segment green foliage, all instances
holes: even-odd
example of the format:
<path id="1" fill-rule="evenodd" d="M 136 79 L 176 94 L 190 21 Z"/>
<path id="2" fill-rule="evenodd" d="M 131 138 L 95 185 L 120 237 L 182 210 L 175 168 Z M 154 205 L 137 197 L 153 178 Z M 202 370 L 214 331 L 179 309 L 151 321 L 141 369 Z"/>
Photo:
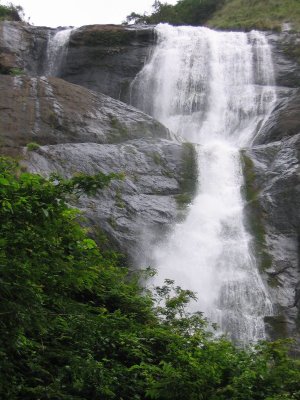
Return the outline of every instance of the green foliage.
<path id="1" fill-rule="evenodd" d="M 153 10 L 152 15 L 132 13 L 126 18 L 126 23 L 156 24 L 162 22 L 166 22 L 175 25 L 207 25 L 211 27 L 223 29 L 239 29 L 248 30 L 255 29 L 280 31 L 283 23 L 290 22 L 294 31 L 300 31 L 300 0 L 202 0 L 179 0 L 174 6 L 156 1 L 153 5 Z"/>
<path id="2" fill-rule="evenodd" d="M 21 16 L 23 13 L 23 8 L 20 6 L 16 6 L 11 3 L 8 5 L 1 5 L 0 3 L 0 21 L 6 20 L 17 21 L 21 21 Z"/>
<path id="3" fill-rule="evenodd" d="M 200 25 L 206 22 L 218 8 L 224 4 L 224 0 L 179 0 L 177 4 L 173 6 L 166 3 L 161 3 L 160 1 L 156 1 L 153 5 L 153 13 L 150 15 L 145 14 L 141 15 L 133 12 L 126 19 L 126 23 L 130 23 L 132 22 L 140 24 L 155 24 L 163 22 L 175 25 Z"/>
<path id="4" fill-rule="evenodd" d="M 242 164 L 245 183 L 243 187 L 244 195 L 250 211 L 247 216 L 248 222 L 248 227 L 251 232 L 254 239 L 254 245 L 255 253 L 260 265 L 260 270 L 265 271 L 271 267 L 272 263 L 272 258 L 268 251 L 268 248 L 266 240 L 265 217 L 260 204 L 260 191 L 256 181 L 256 176 L 254 164 L 250 157 L 246 155 L 245 151 L 241 151 Z M 273 279 L 268 281 L 270 286 L 275 286 L 278 284 L 275 276 Z"/>
<path id="5" fill-rule="evenodd" d="M 24 75 L 24 71 L 20 68 L 11 68 L 9 72 L 10 75 L 13 76 L 19 76 Z"/>
<path id="6" fill-rule="evenodd" d="M 20 69 L 22 68 L 12 67 L 6 67 L 2 65 L 0 65 L 0 74 L 14 76 L 21 76 L 25 74 L 24 70 Z M 1 22 L 1 18 L 0 20 Z"/>
<path id="7" fill-rule="evenodd" d="M 196 193 L 197 188 L 198 176 L 198 171 L 196 151 L 194 145 L 191 143 L 185 142 L 182 146 L 182 171 L 179 183 L 181 193 L 176 195 L 175 198 L 177 205 L 179 209 L 184 210 L 187 205 L 191 203 Z"/>
<path id="8" fill-rule="evenodd" d="M 288 22 L 292 23 L 292 29 L 299 31 L 300 29 L 300 4 L 299 0 L 227 0 L 223 8 L 222 8 L 214 14 L 208 25 L 212 27 L 224 29 L 242 29 L 249 30 L 253 29 L 268 30 L 275 30 L 280 31 L 283 23 Z"/>
<path id="9" fill-rule="evenodd" d="M 208 323 L 200 313 L 189 314 L 185 308 L 195 296 L 192 292 L 176 287 L 172 281 L 167 280 L 164 285 L 152 293 L 141 288 L 139 280 L 151 275 L 153 271 L 145 271 L 143 275 L 130 273 L 119 265 L 120 257 L 111 251 L 102 252 L 78 224 L 78 211 L 68 208 L 67 201 L 72 193 L 90 192 L 105 187 L 114 176 L 99 174 L 94 177 L 78 176 L 68 180 L 53 176 L 48 180 L 40 176 L 21 172 L 15 161 L 0 157 L 0 216 L 1 224 L 0 247 L 0 396 L 2 400 L 107 400 L 194 399 L 221 400 L 298 399 L 300 392 L 300 377 L 299 362 L 288 358 L 288 342 L 264 343 L 248 350 L 239 349 L 223 338 L 215 338 L 207 329 Z"/>
<path id="10" fill-rule="evenodd" d="M 28 151 L 34 151 L 40 148 L 40 145 L 37 143 L 35 142 L 31 142 L 27 144 L 26 147 Z"/>

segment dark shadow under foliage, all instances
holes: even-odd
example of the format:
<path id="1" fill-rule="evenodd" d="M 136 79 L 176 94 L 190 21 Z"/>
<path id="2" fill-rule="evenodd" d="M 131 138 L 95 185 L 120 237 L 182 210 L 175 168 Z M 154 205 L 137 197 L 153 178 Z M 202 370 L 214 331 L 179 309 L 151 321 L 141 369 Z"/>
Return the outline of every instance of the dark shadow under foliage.
<path id="1" fill-rule="evenodd" d="M 104 190 L 111 179 L 121 176 L 99 174 L 94 177 L 78 176 L 67 181 L 55 176 L 48 180 L 40 176 L 21 172 L 17 164 L 10 159 L 0 158 L 0 224 L 0 400 L 132 400 L 136 399 L 185 400 L 246 400 L 256 399 L 279 400 L 300 398 L 300 379 L 299 362 L 288 357 L 289 342 L 262 343 L 246 350 L 238 348 L 224 338 L 215 338 L 207 329 L 207 323 L 201 314 L 189 314 L 185 309 L 194 294 L 175 286 L 172 281 L 166 281 L 164 286 L 151 293 L 141 288 L 138 276 L 120 267 L 117 253 L 101 251 L 78 224 L 79 212 L 68 207 L 67 202 L 76 193 Z"/>

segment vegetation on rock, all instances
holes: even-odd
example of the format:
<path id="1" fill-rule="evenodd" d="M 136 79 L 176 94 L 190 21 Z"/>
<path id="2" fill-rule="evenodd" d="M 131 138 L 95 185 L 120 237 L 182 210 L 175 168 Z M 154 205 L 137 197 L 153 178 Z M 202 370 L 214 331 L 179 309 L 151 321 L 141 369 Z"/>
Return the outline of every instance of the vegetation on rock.
<path id="1" fill-rule="evenodd" d="M 0 211 L 1 225 L 0 248 L 0 397 L 4 400 L 30 400 L 47 399 L 78 400 L 187 399 L 235 400 L 242 399 L 297 399 L 300 395 L 300 363 L 288 357 L 289 342 L 260 343 L 253 348 L 245 349 L 238 348 L 224 338 L 215 338 L 207 329 L 207 322 L 201 314 L 188 314 L 186 307 L 195 294 L 175 286 L 172 281 L 166 281 L 165 285 L 152 293 L 142 288 L 139 283 L 140 276 L 120 267 L 118 254 L 107 250 L 101 250 L 78 224 L 78 212 L 66 204 L 72 195 L 84 192 L 90 193 L 105 188 L 116 175 L 97 174 L 94 178 L 80 175 L 68 180 L 53 176 L 48 180 L 38 175 L 23 173 L 13 160 L 0 157 Z"/>
<path id="2" fill-rule="evenodd" d="M 179 0 L 176 5 L 171 5 L 157 1 L 153 5 L 153 11 L 152 15 L 132 13 L 128 16 L 126 22 L 131 23 L 155 24 L 163 22 L 169 23 L 175 25 L 206 25 L 214 28 L 248 30 L 254 29 L 267 30 L 275 30 L 280 31 L 284 23 L 291 23 L 291 28 L 296 31 L 300 31 L 300 2 L 297 0 L 201 0 Z"/>
<path id="3" fill-rule="evenodd" d="M 264 272 L 270 268 L 272 264 L 272 258 L 268 251 L 266 239 L 266 231 L 264 214 L 260 202 L 260 191 L 256 181 L 256 176 L 254 163 L 244 150 L 242 150 L 241 155 L 244 180 L 243 192 L 247 203 L 246 211 L 248 228 L 252 235 L 254 244 L 255 254 L 259 263 L 261 271 Z M 276 283 L 276 279 L 272 279 L 272 283 L 269 279 L 269 284 L 273 287 Z"/>
<path id="4" fill-rule="evenodd" d="M 224 4 L 224 7 L 216 12 L 212 18 L 208 21 L 208 25 L 215 28 L 228 29 L 240 29 L 249 30 L 253 29 L 266 30 L 274 30 L 281 31 L 283 23 L 291 23 L 291 28 L 296 31 L 300 31 L 300 2 L 296 0 L 230 0 Z"/>
<path id="5" fill-rule="evenodd" d="M 40 147 L 41 146 L 37 143 L 35 142 L 31 142 L 27 144 L 26 147 L 28 151 L 34 151 L 39 149 Z"/>
<path id="6" fill-rule="evenodd" d="M 180 182 L 180 192 L 175 198 L 179 209 L 185 209 L 187 205 L 191 203 L 196 194 L 198 178 L 198 171 L 196 150 L 193 144 L 188 142 L 183 143 L 182 158 L 182 172 Z"/>
<path id="7" fill-rule="evenodd" d="M 162 22 L 166 22 L 175 25 L 199 25 L 204 24 L 221 5 L 223 5 L 225 0 L 179 0 L 175 6 L 166 3 L 162 3 L 159 1 L 155 1 L 153 5 L 153 11 L 152 15 L 132 13 L 126 18 L 126 22 L 129 23 L 156 24 Z"/>
<path id="8" fill-rule="evenodd" d="M 23 12 L 23 8 L 20 6 L 16 6 L 11 3 L 8 5 L 1 5 L 0 3 L 0 21 L 6 20 L 17 21 L 21 21 L 21 16 Z"/>

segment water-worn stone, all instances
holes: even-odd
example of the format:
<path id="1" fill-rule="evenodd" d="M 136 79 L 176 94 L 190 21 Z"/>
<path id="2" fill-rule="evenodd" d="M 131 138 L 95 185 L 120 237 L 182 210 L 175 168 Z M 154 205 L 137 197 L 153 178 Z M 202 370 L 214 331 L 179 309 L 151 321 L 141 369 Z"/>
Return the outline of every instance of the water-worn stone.
<path id="1" fill-rule="evenodd" d="M 86 142 L 101 143 L 114 143 L 142 137 L 149 138 L 153 137 L 170 138 L 169 132 L 164 126 L 142 112 L 102 94 L 96 93 L 79 86 L 71 84 L 56 78 L 31 78 L 24 76 L 13 77 L 5 75 L 0 75 L 0 120 L 1 146 L 13 148 L 23 146 L 31 142 L 36 142 L 41 145 L 63 143 L 82 143 Z"/>
<path id="2" fill-rule="evenodd" d="M 184 182 L 190 181 L 186 169 L 193 157 L 193 148 L 171 139 L 168 129 L 141 111 L 104 95 L 56 78 L 44 78 L 14 77 L 3 75 L 0 78 L 0 126 L 1 152 L 5 154 L 19 151 L 22 155 L 22 162 L 32 171 L 47 175 L 52 172 L 57 172 L 63 176 L 69 177 L 77 173 L 93 174 L 99 171 L 108 172 L 125 172 L 125 180 L 113 183 L 111 187 L 91 198 L 83 196 L 77 204 L 84 212 L 96 238 L 100 228 L 116 247 L 137 262 L 139 252 L 151 249 L 151 243 L 156 240 L 155 233 L 166 231 L 174 222 L 179 214 L 176 197 L 184 192 L 193 190 Z M 147 243 L 141 241 L 143 231 L 143 238 L 147 237 Z M 38 145 L 27 145 L 32 142 Z"/>
<path id="3" fill-rule="evenodd" d="M 162 235 L 176 219 L 178 211 L 176 200 L 176 195 L 180 194 L 184 170 L 183 146 L 179 143 L 164 139 L 149 139 L 143 138 L 116 144 L 97 144 L 93 143 L 67 144 L 40 147 L 37 151 L 26 152 L 26 164 L 31 171 L 46 174 L 57 172 L 63 176 L 69 177 L 78 172 L 89 174 L 94 174 L 100 171 L 108 173 L 113 172 L 125 172 L 125 181 L 114 181 L 109 188 L 99 191 L 96 196 L 90 197 L 83 196 L 77 204 L 82 211 L 95 238 L 100 230 L 106 233 L 118 250 L 127 255 L 134 263 L 138 263 L 140 252 L 144 258 L 146 253 L 152 249 L 155 241 L 161 239 Z"/>
<path id="4" fill-rule="evenodd" d="M 260 235 L 260 245 L 263 246 L 265 242 L 270 258 L 269 262 L 262 266 L 262 273 L 266 276 L 275 309 L 275 318 L 268 318 L 269 329 L 272 337 L 295 336 L 300 340 L 298 325 L 298 316 L 300 308 L 300 282 L 299 259 L 300 215 L 299 211 L 300 207 L 300 133 L 280 141 L 254 147 L 246 151 L 246 156 L 252 159 L 252 190 L 255 196 L 248 206 L 253 213 L 253 207 L 259 207 L 258 217 L 263 228 L 263 239 Z M 279 324 L 282 330 L 278 331 Z M 280 318 L 280 324 L 277 319 Z"/>
<path id="5" fill-rule="evenodd" d="M 57 30 L 44 27 L 35 27 L 23 22 L 5 21 L 0 21 L 0 73 L 13 74 L 22 72 L 22 71 L 32 75 L 43 74 L 44 64 L 48 41 L 51 34 L 53 34 Z"/>
<path id="6" fill-rule="evenodd" d="M 299 88 L 300 84 L 300 33 L 291 33 L 285 32 L 283 33 L 273 33 L 268 35 L 268 39 L 272 46 L 273 56 L 274 69 L 277 87 Z"/>
<path id="7" fill-rule="evenodd" d="M 153 27 L 132 26 L 128 27 L 120 25 L 90 25 L 72 30 L 64 60 L 60 60 L 60 70 L 55 71 L 55 76 L 61 77 L 65 80 L 108 95 L 112 97 L 129 103 L 130 93 L 130 84 L 141 69 L 155 43 L 155 35 Z M 49 47 L 55 34 L 65 28 L 54 29 L 45 27 L 35 27 L 24 23 L 8 21 L 0 22 L 0 73 L 15 73 L 16 68 L 32 76 L 39 75 L 48 75 Z"/>
<path id="8" fill-rule="evenodd" d="M 260 144 L 265 144 L 287 138 L 295 135 L 300 132 L 300 89 L 287 89 L 281 88 L 279 98 L 275 108 L 259 135 L 255 138 L 254 143 L 255 145 Z"/>
<path id="9" fill-rule="evenodd" d="M 64 67 L 60 76 L 67 81 L 81 85 L 91 89 L 99 91 L 112 97 L 129 103 L 130 90 L 129 90 L 130 84 L 138 73 L 143 67 L 148 56 L 155 43 L 155 36 L 153 27 L 125 27 L 121 25 L 93 25 L 80 28 L 73 31 L 70 38 L 68 51 Z"/>

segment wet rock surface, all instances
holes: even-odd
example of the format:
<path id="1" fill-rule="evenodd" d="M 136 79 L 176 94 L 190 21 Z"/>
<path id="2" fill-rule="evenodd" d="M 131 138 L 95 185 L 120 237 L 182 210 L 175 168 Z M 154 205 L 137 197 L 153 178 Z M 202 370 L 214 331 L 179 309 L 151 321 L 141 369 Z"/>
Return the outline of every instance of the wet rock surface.
<path id="1" fill-rule="evenodd" d="M 265 318 L 270 336 L 275 339 L 288 336 L 295 336 L 300 344 L 299 323 L 300 297 L 300 266 L 299 262 L 300 214 L 300 103 L 300 34 L 286 33 L 268 35 L 273 47 L 273 58 L 278 100 L 273 111 L 265 125 L 255 139 L 252 148 L 246 150 L 245 154 L 251 161 L 250 170 L 243 172 L 251 176 L 248 189 L 252 194 L 252 199 L 248 200 L 247 206 L 248 220 L 254 217 L 256 229 L 252 230 L 258 253 L 267 253 L 267 257 L 260 255 L 261 271 L 268 285 L 273 300 L 275 316 Z"/>
<path id="2" fill-rule="evenodd" d="M 300 89 L 293 89 L 281 88 L 278 92 L 279 96 L 278 101 L 269 119 L 266 123 L 259 135 L 254 141 L 254 144 L 266 144 L 275 141 L 277 141 L 288 138 L 297 134 L 300 132 Z"/>
<path id="3" fill-rule="evenodd" d="M 91 234 L 97 239 L 97 235 L 102 231 L 107 235 L 118 250 L 129 256 L 130 260 L 137 264 L 142 252 L 144 258 L 153 245 L 176 219 L 178 214 L 176 195 L 181 194 L 180 183 L 183 178 L 184 162 L 182 155 L 183 148 L 181 144 L 164 139 L 145 139 L 132 140 L 118 144 L 99 144 L 93 143 L 69 144 L 41 147 L 36 151 L 26 152 L 26 164 L 31 171 L 46 174 L 57 172 L 63 176 L 69 177 L 79 172 L 89 174 L 94 174 L 100 171 L 108 173 L 113 172 L 122 172 L 126 175 L 123 181 L 114 181 L 109 188 L 98 192 L 96 196 L 80 198 L 78 205 L 87 219 Z"/>
<path id="4" fill-rule="evenodd" d="M 55 76 L 60 77 L 65 80 L 108 95 L 112 97 L 129 103 L 130 97 L 130 84 L 144 65 L 155 43 L 155 36 L 153 27 L 112 25 L 91 25 L 73 29 L 67 44 L 67 50 L 61 63 L 59 71 L 55 71 Z M 49 75 L 48 64 L 49 48 L 56 33 L 66 29 L 62 27 L 55 29 L 44 27 L 35 27 L 24 23 L 5 21 L 0 23 L 0 73 L 15 73 L 17 69 L 32 76 L 39 75 Z"/>
<path id="5" fill-rule="evenodd" d="M 97 143 L 114 143 L 136 138 L 170 138 L 169 131 L 161 124 L 142 112 L 102 94 L 96 93 L 56 78 L 31 78 L 24 76 L 13 77 L 0 74 L 0 105 L 1 143 L 3 147 L 15 147 L 24 146 L 31 142 L 36 142 L 41 145 L 47 144 L 92 142 Z"/>
<path id="6" fill-rule="evenodd" d="M 74 30 L 71 35 L 65 64 L 60 76 L 67 81 L 81 85 L 91 89 L 99 91 L 112 97 L 129 103 L 130 91 L 130 84 L 138 73 L 143 67 L 147 59 L 149 54 L 155 43 L 155 35 L 152 27 L 126 27 L 118 25 L 94 25 L 87 26 Z"/>
<path id="7" fill-rule="evenodd" d="M 281 34 L 273 34 L 269 35 L 269 39 L 272 45 L 274 70 L 276 83 L 277 99 L 277 103 L 269 119 L 260 133 L 254 140 L 254 144 L 265 144 L 287 138 L 300 132 L 300 66 L 300 34 L 283 33 Z"/>
<path id="8" fill-rule="evenodd" d="M 106 173 L 121 172 L 125 174 L 125 181 L 114 181 L 111 187 L 93 197 L 82 197 L 76 205 L 83 210 L 92 234 L 96 239 L 101 229 L 116 249 L 122 251 L 133 261 L 138 262 L 139 252 L 146 252 L 156 239 L 155 234 L 160 233 L 159 237 L 171 226 L 179 215 L 177 196 L 190 191 L 185 184 L 189 179 L 186 168 L 193 156 L 193 148 L 171 139 L 169 131 L 161 124 L 139 110 L 106 96 L 56 78 L 44 78 L 14 77 L 4 75 L 0 77 L 0 115 L 1 153 L 19 155 L 24 165 L 31 171 L 47 175 L 54 171 L 67 178 L 78 173 L 94 174 L 101 170 Z M 31 148 L 32 143 L 36 144 Z"/>
<path id="9" fill-rule="evenodd" d="M 278 34 L 269 34 L 268 39 L 273 47 L 273 58 L 275 73 L 277 87 L 296 88 L 300 86 L 300 33 L 289 33 L 285 32 Z"/>
<path id="10" fill-rule="evenodd" d="M 246 151 L 247 156 L 252 160 L 253 175 L 252 190 L 256 195 L 248 204 L 250 214 L 256 213 L 256 217 L 261 225 L 262 232 L 259 237 L 258 250 L 266 247 L 269 257 L 261 266 L 261 270 L 268 284 L 274 306 L 275 317 L 268 318 L 269 332 L 272 338 L 288 336 L 295 336 L 300 339 L 299 333 L 298 318 L 300 306 L 300 271 L 299 267 L 300 207 L 300 133 L 289 138 L 264 145 L 256 146 Z"/>
<path id="11" fill-rule="evenodd" d="M 43 27 L 35 27 L 22 22 L 2 21 L 0 23 L 0 73 L 10 74 L 19 73 L 23 72 L 32 75 L 43 74 L 44 62 L 46 57 L 47 45 L 49 38 L 55 31 L 54 29 Z"/>

